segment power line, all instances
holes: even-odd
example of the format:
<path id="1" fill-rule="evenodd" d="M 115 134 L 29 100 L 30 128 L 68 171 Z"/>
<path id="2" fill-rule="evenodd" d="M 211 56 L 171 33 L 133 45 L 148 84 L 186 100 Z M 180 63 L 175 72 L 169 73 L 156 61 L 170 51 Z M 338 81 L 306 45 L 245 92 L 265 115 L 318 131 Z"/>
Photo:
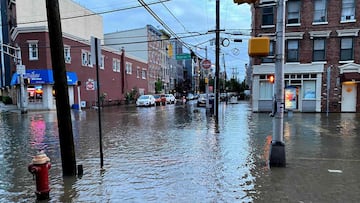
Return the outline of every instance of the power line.
<path id="1" fill-rule="evenodd" d="M 182 43 L 183 43 L 184 46 L 190 50 L 190 48 L 184 41 L 179 38 L 175 32 L 173 32 L 171 28 L 167 26 L 167 24 L 160 19 L 160 18 L 143 0 L 138 0 L 139 3 L 154 17 L 166 30 L 178 40 Z"/>
<path id="2" fill-rule="evenodd" d="M 124 8 L 120 8 L 106 11 L 99 12 L 95 12 L 87 14 L 71 16 L 69 17 L 64 17 L 60 19 L 62 20 L 67 20 L 72 19 L 85 17 L 97 15 L 101 15 L 111 13 L 128 10 L 138 8 L 143 6 L 139 5 L 136 5 L 138 6 L 132 6 Z M 17 23 L 19 25 L 29 24 L 36 23 L 47 22 L 47 19 L 44 20 L 32 21 Z M 150 5 L 156 4 L 169 1 L 171 0 L 159 0 L 159 2 L 152 2 L 148 4 Z"/>

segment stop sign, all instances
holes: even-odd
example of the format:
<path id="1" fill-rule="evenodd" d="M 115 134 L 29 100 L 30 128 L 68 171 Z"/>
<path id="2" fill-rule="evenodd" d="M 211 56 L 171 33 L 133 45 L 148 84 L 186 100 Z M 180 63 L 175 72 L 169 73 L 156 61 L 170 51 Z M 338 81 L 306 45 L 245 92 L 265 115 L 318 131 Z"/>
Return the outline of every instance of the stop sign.
<path id="1" fill-rule="evenodd" d="M 203 60 L 201 63 L 201 67 L 205 69 L 209 69 L 211 66 L 211 61 L 207 59 Z"/>

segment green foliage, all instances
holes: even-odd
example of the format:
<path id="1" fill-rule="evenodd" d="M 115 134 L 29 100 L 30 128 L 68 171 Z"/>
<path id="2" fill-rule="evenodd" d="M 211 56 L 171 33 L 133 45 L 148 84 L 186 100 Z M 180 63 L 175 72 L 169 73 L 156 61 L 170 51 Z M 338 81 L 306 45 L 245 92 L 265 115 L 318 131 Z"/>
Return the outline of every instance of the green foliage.
<path id="1" fill-rule="evenodd" d="M 162 90 L 163 86 L 163 82 L 159 79 L 155 82 L 155 93 L 160 93 Z"/>
<path id="2" fill-rule="evenodd" d="M 135 86 L 130 92 L 126 92 L 124 98 L 125 96 L 125 100 L 128 102 L 133 101 L 136 99 L 137 93 L 137 89 Z"/>
<path id="3" fill-rule="evenodd" d="M 8 96 L 2 96 L 2 100 L 4 104 L 12 104 L 13 102 L 12 103 L 12 98 Z"/>
<path id="4" fill-rule="evenodd" d="M 230 81 L 226 81 L 226 86 L 228 90 L 228 92 L 236 92 L 240 93 L 245 92 L 243 91 L 249 88 L 245 83 L 245 80 L 243 80 L 240 84 L 237 80 L 233 79 L 228 80 Z"/>

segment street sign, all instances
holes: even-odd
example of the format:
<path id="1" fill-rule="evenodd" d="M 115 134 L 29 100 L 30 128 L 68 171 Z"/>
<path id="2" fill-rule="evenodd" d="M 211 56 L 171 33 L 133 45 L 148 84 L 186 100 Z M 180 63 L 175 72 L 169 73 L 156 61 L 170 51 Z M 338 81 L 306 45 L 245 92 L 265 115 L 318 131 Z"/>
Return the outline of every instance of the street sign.
<path id="1" fill-rule="evenodd" d="M 201 67 L 205 69 L 209 69 L 211 66 L 211 61 L 207 59 L 204 59 L 201 63 Z"/>
<path id="2" fill-rule="evenodd" d="M 16 65 L 16 70 L 18 75 L 19 74 L 23 75 L 27 72 L 26 71 L 25 65 Z"/>
<path id="3" fill-rule="evenodd" d="M 182 54 L 177 54 L 176 56 L 176 60 L 182 60 L 191 59 L 191 55 L 189 53 L 186 53 Z"/>
<path id="4" fill-rule="evenodd" d="M 88 80 L 90 81 L 86 81 L 86 90 L 95 90 L 95 81 L 94 81 Z"/>

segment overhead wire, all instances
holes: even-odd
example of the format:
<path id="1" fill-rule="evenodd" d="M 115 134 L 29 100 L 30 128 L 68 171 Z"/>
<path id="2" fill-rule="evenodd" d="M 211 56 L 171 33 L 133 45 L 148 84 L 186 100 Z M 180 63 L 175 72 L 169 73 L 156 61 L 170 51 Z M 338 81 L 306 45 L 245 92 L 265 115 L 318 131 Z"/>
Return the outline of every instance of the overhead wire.
<path id="1" fill-rule="evenodd" d="M 139 3 L 154 17 L 168 32 L 175 37 L 175 39 L 179 40 L 185 47 L 189 49 L 188 43 L 187 45 L 182 39 L 178 37 L 176 33 L 163 21 L 162 20 L 148 5 L 147 3 L 146 3 L 142 0 L 138 0 Z"/>

